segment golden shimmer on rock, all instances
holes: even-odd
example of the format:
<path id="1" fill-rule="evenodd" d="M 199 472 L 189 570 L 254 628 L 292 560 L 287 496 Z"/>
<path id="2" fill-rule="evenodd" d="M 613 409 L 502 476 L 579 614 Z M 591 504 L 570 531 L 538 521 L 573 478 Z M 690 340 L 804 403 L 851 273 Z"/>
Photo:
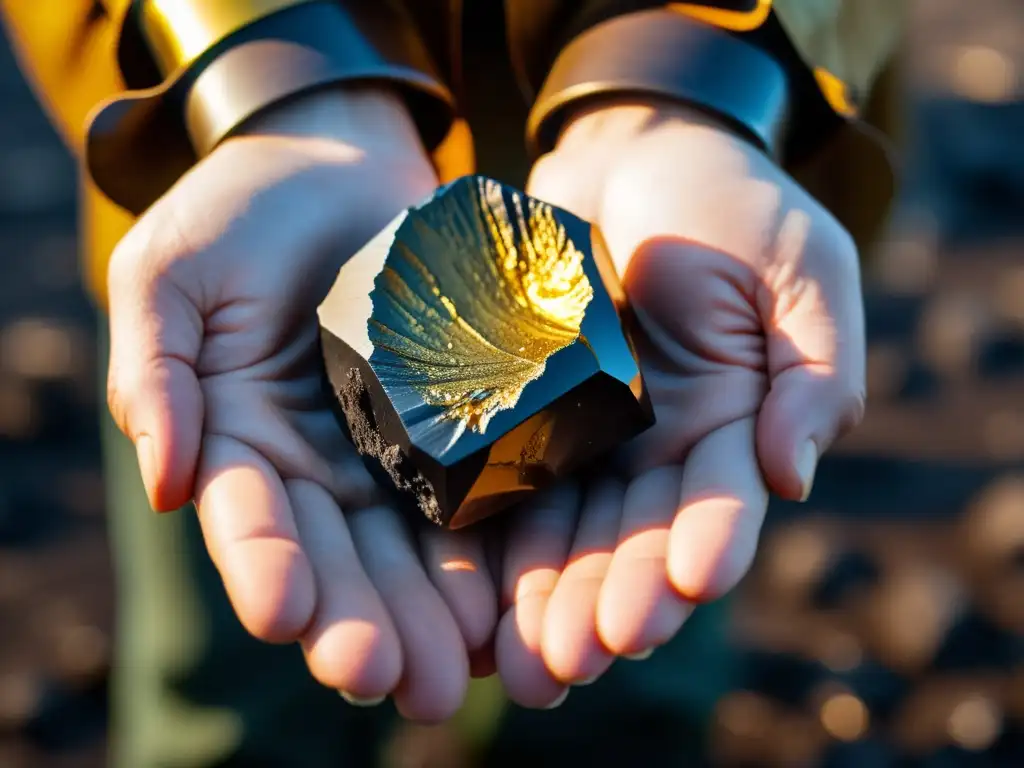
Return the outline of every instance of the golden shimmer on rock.
<path id="1" fill-rule="evenodd" d="M 371 295 L 374 310 L 368 325 L 373 345 L 394 355 L 376 371 L 385 389 L 413 385 L 427 404 L 443 409 L 440 418 L 459 424 L 449 439 L 453 443 L 467 427 L 483 434 L 496 411 L 514 408 L 525 386 L 543 375 L 548 357 L 577 340 L 593 290 L 583 268 L 583 257 L 546 204 L 511 191 L 511 216 L 499 183 L 478 177 L 474 195 L 444 196 L 413 222 L 421 245 L 415 253 L 406 243 L 396 243 Z"/>
<path id="2" fill-rule="evenodd" d="M 490 179 L 468 175 L 437 190 L 428 200 L 402 213 L 344 264 L 318 311 L 326 376 L 342 424 L 371 471 L 397 503 L 411 502 L 426 519 L 454 529 L 469 525 L 525 499 L 565 475 L 592 462 L 653 424 L 654 416 L 627 329 L 635 322 L 600 233 L 588 222 Z"/>

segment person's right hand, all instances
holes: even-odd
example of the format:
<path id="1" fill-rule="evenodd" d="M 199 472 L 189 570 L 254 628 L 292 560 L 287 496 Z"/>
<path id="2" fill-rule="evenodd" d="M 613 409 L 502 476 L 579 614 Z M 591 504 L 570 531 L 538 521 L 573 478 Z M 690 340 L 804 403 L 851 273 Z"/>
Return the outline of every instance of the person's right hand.
<path id="1" fill-rule="evenodd" d="M 435 189 L 438 180 L 400 101 L 382 91 L 328 91 L 296 100 L 261 117 L 198 164 L 139 220 L 113 254 L 109 271 L 111 353 L 108 397 L 113 417 L 135 445 L 151 506 L 171 511 L 194 498 L 207 546 L 240 620 L 253 635 L 271 642 L 300 641 L 315 678 L 364 704 L 392 693 L 399 711 L 411 720 L 434 721 L 449 717 L 461 705 L 469 678 L 467 655 L 488 641 L 495 623 L 496 599 L 478 536 L 435 530 L 415 541 L 394 511 L 375 503 L 372 481 L 335 421 L 321 383 L 315 311 L 342 263 L 404 208 L 420 202 Z"/>

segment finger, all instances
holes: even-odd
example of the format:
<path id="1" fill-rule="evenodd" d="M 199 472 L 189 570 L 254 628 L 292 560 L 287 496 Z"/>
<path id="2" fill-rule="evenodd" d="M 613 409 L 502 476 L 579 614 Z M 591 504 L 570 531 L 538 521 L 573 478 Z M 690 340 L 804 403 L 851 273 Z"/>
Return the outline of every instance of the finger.
<path id="1" fill-rule="evenodd" d="M 108 405 L 117 425 L 135 444 L 142 477 L 150 504 L 157 511 L 175 510 L 193 497 L 194 475 L 200 446 L 204 401 L 194 369 L 203 338 L 203 322 L 193 303 L 160 268 L 159 249 L 168 247 L 166 241 L 143 234 L 153 226 L 141 222 L 116 250 L 109 268 L 109 308 L 110 352 L 108 382 Z"/>
<path id="2" fill-rule="evenodd" d="M 603 646 L 596 629 L 598 597 L 618 538 L 625 492 L 624 484 L 616 480 L 609 479 L 598 482 L 589 489 L 583 507 L 573 549 L 552 593 L 545 612 L 542 644 L 544 660 L 555 678 L 568 684 L 583 684 L 593 681 L 609 668 L 615 658 Z"/>
<path id="3" fill-rule="evenodd" d="M 336 421 L 329 412 L 329 402 L 324 398 L 319 372 L 314 368 L 314 375 L 292 378 L 286 381 L 275 381 L 272 396 L 264 385 L 253 385 L 251 369 L 244 375 L 220 374 L 205 386 L 206 411 L 203 428 L 207 434 L 229 434 L 250 446 L 268 460 L 284 478 L 305 478 L 323 486 L 346 508 L 368 506 L 373 498 L 375 486 L 365 466 L 350 442 L 345 442 Z"/>
<path id="4" fill-rule="evenodd" d="M 805 499 L 810 493 L 818 458 L 839 436 L 858 422 L 863 415 L 865 383 L 865 332 L 857 253 L 848 236 L 839 226 L 821 228 L 826 233 L 810 235 L 807 217 L 793 213 L 784 221 L 778 240 L 776 262 L 781 265 L 767 277 L 760 308 L 766 332 L 768 365 L 771 387 L 763 405 L 757 429 L 758 456 L 768 484 L 784 498 Z"/>
<path id="5" fill-rule="evenodd" d="M 349 526 L 356 549 L 369 577 L 386 605 L 400 638 L 404 663 L 402 680 L 394 693 L 395 704 L 403 717 L 420 722 L 440 722 L 452 716 L 462 704 L 468 685 L 469 675 L 467 654 L 458 625 L 444 601 L 427 576 L 403 520 L 390 508 L 376 506 L 348 515 Z"/>
<path id="6" fill-rule="evenodd" d="M 671 530 L 668 551 L 668 573 L 673 585 L 684 600 L 698 602 L 716 599 L 731 590 L 748 570 L 756 551 L 757 542 L 768 504 L 768 493 L 759 469 L 755 452 L 755 418 L 748 418 L 730 424 L 707 436 L 689 454 L 684 469 L 681 498 Z"/>
<path id="7" fill-rule="evenodd" d="M 243 625 L 256 637 L 271 642 L 292 642 L 300 636 L 311 621 L 316 603 L 316 584 L 311 566 L 302 548 L 285 487 L 275 469 L 249 446 L 228 437 L 210 436 L 204 441 L 202 462 L 198 472 L 196 488 L 196 504 L 205 541 L 212 560 L 219 571 L 232 604 Z"/>
<path id="8" fill-rule="evenodd" d="M 484 647 L 493 636 L 497 619 L 497 593 L 488 566 L 482 539 L 476 531 L 453 531 L 432 527 L 424 528 L 420 536 L 422 559 L 428 575 L 446 602 L 459 627 L 468 650 L 475 651 Z"/>
<path id="9" fill-rule="evenodd" d="M 500 619 L 496 637 L 495 652 L 497 668 L 510 699 L 523 706 L 535 708 L 549 707 L 560 702 L 567 689 L 550 674 L 544 662 L 541 650 L 545 610 L 571 547 L 577 519 L 578 490 L 575 484 L 562 484 L 549 490 L 516 511 L 507 535 L 502 583 L 503 605 L 511 606 Z"/>
<path id="10" fill-rule="evenodd" d="M 378 702 L 392 692 L 399 683 L 402 670 L 402 653 L 398 634 L 383 603 L 362 567 L 340 509 L 324 488 L 308 481 L 296 480 L 285 483 L 302 545 L 311 563 L 316 585 L 317 598 L 315 614 L 301 641 L 310 671 L 324 685 L 342 691 L 346 699 L 355 703 Z"/>
<path id="11" fill-rule="evenodd" d="M 606 647 L 617 655 L 645 655 L 671 638 L 690 614 L 693 607 L 678 596 L 669 583 L 666 567 L 670 527 L 680 498 L 682 468 L 674 465 L 651 470 L 637 478 L 628 486 L 623 503 L 623 515 L 617 546 L 608 567 L 598 600 L 597 611 L 598 634 Z"/>

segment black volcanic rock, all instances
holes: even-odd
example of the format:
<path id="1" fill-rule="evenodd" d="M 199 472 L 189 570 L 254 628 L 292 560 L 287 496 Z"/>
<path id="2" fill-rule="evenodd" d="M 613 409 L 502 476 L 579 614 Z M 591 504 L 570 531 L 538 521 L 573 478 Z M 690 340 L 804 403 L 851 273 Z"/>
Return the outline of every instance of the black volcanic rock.
<path id="1" fill-rule="evenodd" d="M 427 202 L 402 214 L 342 267 L 332 289 L 319 309 L 322 348 L 328 378 L 346 429 L 371 470 L 435 522 L 456 529 L 507 507 L 651 426 L 654 417 L 626 328 L 630 318 L 624 294 L 597 229 L 576 217 L 485 177 L 464 177 L 438 190 Z"/>

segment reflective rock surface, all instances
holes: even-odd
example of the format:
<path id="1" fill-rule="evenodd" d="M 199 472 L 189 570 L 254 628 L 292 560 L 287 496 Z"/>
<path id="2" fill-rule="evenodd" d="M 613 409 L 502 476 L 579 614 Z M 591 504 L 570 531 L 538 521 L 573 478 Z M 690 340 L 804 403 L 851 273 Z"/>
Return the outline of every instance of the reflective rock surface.
<path id="1" fill-rule="evenodd" d="M 490 179 L 476 176 L 455 180 L 422 205 L 405 212 L 341 268 L 336 283 L 319 309 L 322 343 L 328 377 L 350 436 L 370 467 L 435 522 L 456 529 L 506 508 L 584 463 L 592 460 L 653 424 L 653 415 L 626 328 L 630 321 L 624 293 L 596 230 L 580 219 Z"/>

